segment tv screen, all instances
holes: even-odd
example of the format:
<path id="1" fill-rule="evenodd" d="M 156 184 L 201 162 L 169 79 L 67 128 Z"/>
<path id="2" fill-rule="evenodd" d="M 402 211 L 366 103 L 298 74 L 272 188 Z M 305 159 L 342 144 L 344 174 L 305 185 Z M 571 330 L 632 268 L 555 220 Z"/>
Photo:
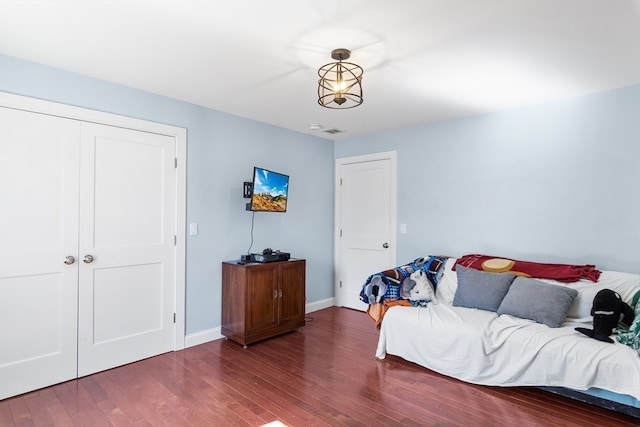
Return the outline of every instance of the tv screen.
<path id="1" fill-rule="evenodd" d="M 252 191 L 251 201 L 249 205 L 251 211 L 272 212 L 286 212 L 289 180 L 289 176 L 258 167 L 254 167 Z"/>

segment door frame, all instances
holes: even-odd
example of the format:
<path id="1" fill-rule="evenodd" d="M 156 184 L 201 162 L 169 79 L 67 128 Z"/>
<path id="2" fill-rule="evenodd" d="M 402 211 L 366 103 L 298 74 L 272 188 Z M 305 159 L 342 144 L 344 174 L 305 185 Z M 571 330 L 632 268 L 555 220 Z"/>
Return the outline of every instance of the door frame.
<path id="1" fill-rule="evenodd" d="M 186 153 L 187 131 L 183 128 L 84 108 L 12 94 L 0 91 L 0 105 L 4 107 L 100 124 L 165 135 L 174 138 L 176 145 L 176 218 L 175 284 L 176 288 L 174 313 L 176 317 L 174 325 L 174 351 L 185 349 L 185 315 L 186 287 L 185 283 L 186 269 Z"/>
<path id="2" fill-rule="evenodd" d="M 394 259 L 397 259 L 397 169 L 397 151 L 388 151 L 361 155 L 337 158 L 335 160 L 334 206 L 334 296 L 335 294 L 334 303 L 337 304 L 339 299 L 338 297 L 340 290 L 340 277 L 342 269 L 342 258 L 340 238 L 341 222 L 340 214 L 342 207 L 340 193 L 341 189 L 340 176 L 340 170 L 342 166 L 357 163 L 363 163 L 382 160 L 390 160 L 390 206 L 389 229 L 394 230 L 389 237 L 389 243 L 393 249 Z"/>

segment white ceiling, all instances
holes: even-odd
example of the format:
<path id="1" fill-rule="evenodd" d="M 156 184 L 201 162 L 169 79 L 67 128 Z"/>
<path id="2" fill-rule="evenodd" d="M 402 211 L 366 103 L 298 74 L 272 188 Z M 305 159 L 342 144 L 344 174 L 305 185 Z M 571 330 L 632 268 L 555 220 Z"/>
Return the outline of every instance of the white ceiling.
<path id="1" fill-rule="evenodd" d="M 62 1 L 0 0 L 0 53 L 14 56 L 332 140 L 364 135 L 397 128 L 523 106 L 640 83 L 640 0 L 544 0 L 284 1 L 104 0 Z M 351 61 L 364 67 L 364 104 L 350 110 L 330 110 L 317 105 L 317 68 L 331 61 L 330 50 L 341 47 L 352 50 Z M 312 123 L 344 132 L 336 134 L 309 130 Z"/>

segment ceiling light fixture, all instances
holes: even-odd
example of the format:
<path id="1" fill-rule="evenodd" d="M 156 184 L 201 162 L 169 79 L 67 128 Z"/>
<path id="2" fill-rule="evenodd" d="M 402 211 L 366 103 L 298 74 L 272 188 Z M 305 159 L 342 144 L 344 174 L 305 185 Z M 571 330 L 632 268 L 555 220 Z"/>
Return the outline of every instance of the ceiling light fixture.
<path id="1" fill-rule="evenodd" d="M 349 59 L 351 52 L 347 49 L 336 49 L 331 52 L 331 57 L 339 62 L 329 63 L 323 66 L 317 71 L 320 78 L 318 82 L 318 103 L 323 107 L 335 109 L 346 109 L 355 107 L 361 105 L 363 101 L 361 79 L 362 81 L 363 69 L 356 64 L 342 61 Z"/>

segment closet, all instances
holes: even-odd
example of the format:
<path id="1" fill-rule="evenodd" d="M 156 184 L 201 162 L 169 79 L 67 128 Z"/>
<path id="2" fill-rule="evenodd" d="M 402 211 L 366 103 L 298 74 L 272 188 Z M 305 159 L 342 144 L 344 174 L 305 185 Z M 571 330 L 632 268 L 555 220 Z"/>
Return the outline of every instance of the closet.
<path id="1" fill-rule="evenodd" d="M 177 227 L 182 207 L 177 170 L 177 135 L 158 133 L 2 106 L 0 112 L 0 399 L 174 350 L 185 343 L 176 343 L 176 317 L 176 306 L 184 297 L 177 297 L 179 271 L 183 270 L 178 238 L 183 242 L 184 234 Z"/>

